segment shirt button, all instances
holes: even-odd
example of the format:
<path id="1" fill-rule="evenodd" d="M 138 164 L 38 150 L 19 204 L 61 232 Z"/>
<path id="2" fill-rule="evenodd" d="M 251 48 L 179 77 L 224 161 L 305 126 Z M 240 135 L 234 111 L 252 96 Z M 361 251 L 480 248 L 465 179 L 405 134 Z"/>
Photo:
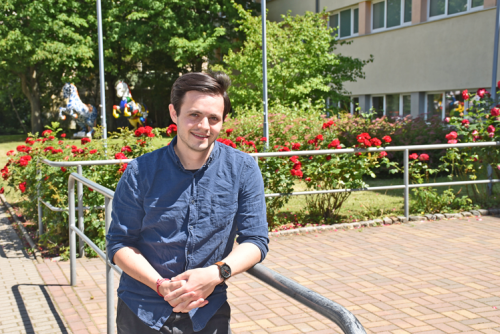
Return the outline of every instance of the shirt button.
<path id="1" fill-rule="evenodd" d="M 195 200 L 193 198 L 191 201 L 191 204 L 195 204 Z"/>
<path id="2" fill-rule="evenodd" d="M 189 229 L 192 230 L 193 228 L 193 226 L 189 226 Z"/>

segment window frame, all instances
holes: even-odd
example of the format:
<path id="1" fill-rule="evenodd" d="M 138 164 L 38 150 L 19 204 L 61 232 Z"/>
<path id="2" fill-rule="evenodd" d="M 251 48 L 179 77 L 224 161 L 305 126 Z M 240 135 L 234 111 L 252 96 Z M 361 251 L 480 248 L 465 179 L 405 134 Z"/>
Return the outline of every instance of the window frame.
<path id="1" fill-rule="evenodd" d="M 429 91 L 425 92 L 425 103 L 424 101 L 425 110 L 424 114 L 425 118 L 424 118 L 426 122 L 428 119 L 428 96 L 431 95 L 435 95 L 440 94 L 442 95 L 441 106 L 441 120 L 444 120 L 445 116 L 446 93 L 446 92 L 447 91 Z"/>
<path id="2" fill-rule="evenodd" d="M 405 6 L 405 0 L 400 0 L 401 4 L 400 15 L 400 25 L 395 26 L 387 28 L 387 13 L 388 11 L 387 0 L 379 0 L 381 1 L 376 0 L 378 1 L 373 1 L 371 4 L 371 19 L 370 24 L 371 32 L 374 33 L 378 32 L 391 30 L 409 26 L 412 24 L 411 20 L 407 22 L 404 22 Z M 382 2 L 386 3 L 385 4 L 384 9 L 384 27 L 374 29 L 373 27 L 374 17 L 374 12 L 373 7 L 376 3 L 377 4 Z M 430 3 L 430 0 L 427 2 Z M 467 0 L 470 1 L 472 0 Z"/>
<path id="3" fill-rule="evenodd" d="M 383 97 L 383 112 L 382 116 L 386 116 L 386 94 L 378 94 L 374 95 L 371 95 L 370 98 L 370 108 L 371 110 L 374 106 L 373 102 L 373 98 L 379 97 Z"/>
<path id="4" fill-rule="evenodd" d="M 352 6 L 337 10 L 333 11 L 329 13 L 329 23 L 330 21 L 330 17 L 334 15 L 338 15 L 338 22 L 337 37 L 335 37 L 339 40 L 343 39 L 347 39 L 357 37 L 359 36 L 359 5 L 354 5 L 356 6 Z M 351 34 L 349 36 L 341 37 L 340 36 L 341 17 L 340 13 L 346 11 L 346 10 L 350 10 L 350 20 L 351 18 L 350 30 Z M 354 34 L 354 13 L 355 9 L 358 9 L 358 32 Z"/>
<path id="5" fill-rule="evenodd" d="M 432 16 L 430 16 L 430 12 L 431 0 L 427 0 L 427 20 L 430 21 L 442 19 L 449 17 L 453 17 L 466 14 L 467 13 L 478 11 L 484 9 L 484 0 L 482 6 L 472 7 L 472 0 L 467 0 L 467 10 L 453 14 L 448 14 L 449 0 L 444 0 L 445 2 L 445 13 L 440 15 Z"/>

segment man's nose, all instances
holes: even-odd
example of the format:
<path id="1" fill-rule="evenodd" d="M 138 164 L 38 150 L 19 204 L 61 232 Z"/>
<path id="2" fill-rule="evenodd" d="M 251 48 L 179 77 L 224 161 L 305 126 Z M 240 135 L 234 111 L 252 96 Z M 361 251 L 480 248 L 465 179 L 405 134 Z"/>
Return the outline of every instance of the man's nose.
<path id="1" fill-rule="evenodd" d="M 199 124 L 199 128 L 209 130 L 210 126 L 209 127 L 209 122 L 207 117 L 203 117 L 200 122 Z"/>

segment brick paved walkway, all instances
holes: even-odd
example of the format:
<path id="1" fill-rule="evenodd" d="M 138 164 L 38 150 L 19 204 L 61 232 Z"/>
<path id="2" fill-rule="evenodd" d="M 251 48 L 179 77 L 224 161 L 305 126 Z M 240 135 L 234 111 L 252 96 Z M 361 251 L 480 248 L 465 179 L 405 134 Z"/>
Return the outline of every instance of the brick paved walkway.
<path id="1" fill-rule="evenodd" d="M 500 333 L 500 218 L 489 217 L 473 218 L 433 222 L 415 222 L 411 224 L 366 228 L 358 230 L 316 233 L 272 238 L 270 246 L 271 251 L 263 264 L 345 306 L 355 314 L 369 333 Z M 338 328 L 329 321 L 247 275 L 243 274 L 229 280 L 229 300 L 233 310 L 232 325 L 233 333 L 339 333 Z M 49 290 L 73 333 L 105 333 L 104 264 L 98 259 L 83 259 L 78 262 L 78 287 L 68 288 L 69 266 L 67 262 L 45 262 L 36 266 L 46 283 L 62 285 Z"/>
<path id="2" fill-rule="evenodd" d="M 61 315 L 59 305 L 55 305 L 51 299 L 49 291 L 52 287 L 46 285 L 40 276 L 31 258 L 23 250 L 23 246 L 9 220 L 9 214 L 0 203 L 0 329 L 0 333 L 14 334 L 19 333 L 71 333 L 67 328 L 66 321 Z"/>

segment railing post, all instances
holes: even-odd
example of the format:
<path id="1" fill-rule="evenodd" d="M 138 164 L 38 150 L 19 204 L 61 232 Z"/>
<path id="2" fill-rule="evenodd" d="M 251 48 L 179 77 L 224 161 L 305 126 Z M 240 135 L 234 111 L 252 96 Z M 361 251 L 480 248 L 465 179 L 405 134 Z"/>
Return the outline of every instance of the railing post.
<path id="1" fill-rule="evenodd" d="M 409 150 L 405 148 L 404 153 L 404 186 L 405 184 L 404 193 L 404 213 L 407 220 L 409 220 L 409 168 Z"/>
<path id="2" fill-rule="evenodd" d="M 78 209 L 78 227 L 82 232 L 86 231 L 84 229 L 83 204 L 83 185 L 81 182 L 77 182 L 77 187 Z M 80 236 L 79 239 L 78 245 L 79 253 L 79 257 L 81 258 L 85 256 L 84 252 L 84 248 L 85 244 L 82 238 Z M 82 174 L 82 166 L 78 164 L 77 168 L 77 172 L 80 176 L 84 176 Z"/>
<path id="3" fill-rule="evenodd" d="M 38 219 L 38 234 L 40 237 L 43 233 L 43 228 L 42 213 L 43 215 L 42 208 L 40 202 L 40 188 L 41 180 L 40 176 L 41 174 L 41 170 L 37 160 L 37 168 L 36 173 L 38 177 L 37 192 L 37 199 Z"/>
<path id="4" fill-rule="evenodd" d="M 76 234 L 73 228 L 75 227 L 75 199 L 74 188 L 75 180 L 70 176 L 68 183 L 68 196 L 69 232 L 70 257 L 70 282 L 71 286 L 76 286 Z"/>
<path id="5" fill-rule="evenodd" d="M 489 163 L 487 166 L 487 175 L 489 180 L 492 181 L 493 177 L 493 169 L 491 165 Z M 492 196 L 493 184 L 492 182 L 491 182 L 487 184 L 488 194 L 488 196 Z"/>
<path id="6" fill-rule="evenodd" d="M 109 264 L 111 260 L 107 257 L 109 253 L 107 248 L 108 244 L 106 239 L 106 289 L 107 311 L 107 334 L 115 334 L 114 300 L 114 277 L 113 268 Z M 105 197 L 105 231 L 107 236 L 111 221 L 112 205 L 112 201 L 109 197 Z"/>

